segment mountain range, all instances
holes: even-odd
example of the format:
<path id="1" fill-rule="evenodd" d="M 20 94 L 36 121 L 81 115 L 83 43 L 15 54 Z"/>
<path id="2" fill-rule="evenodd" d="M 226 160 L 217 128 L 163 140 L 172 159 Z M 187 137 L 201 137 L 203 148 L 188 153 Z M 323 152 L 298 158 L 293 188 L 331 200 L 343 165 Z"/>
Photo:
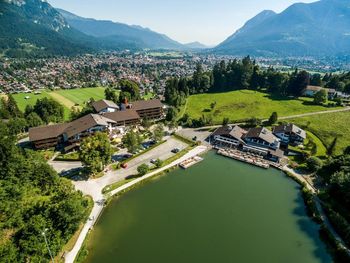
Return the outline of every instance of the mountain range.
<path id="1" fill-rule="evenodd" d="M 346 54 L 350 51 L 350 0 L 322 0 L 311 4 L 300 3 L 294 4 L 279 14 L 269 10 L 262 12 L 250 20 L 240 29 L 213 50 L 216 53 L 236 55 L 271 56 L 330 56 Z"/>
<path id="2" fill-rule="evenodd" d="M 138 26 L 132 26 L 120 23 L 102 20 L 97 20 L 89 18 L 84 18 L 61 9 L 57 9 L 70 26 L 79 31 L 87 35 L 106 40 L 112 43 L 117 43 L 123 46 L 129 44 L 139 48 L 160 49 L 184 49 L 183 45 L 171 39 L 164 34 L 160 34 L 149 29 Z"/>
<path id="3" fill-rule="evenodd" d="M 143 27 L 102 20 L 81 17 L 67 11 L 53 8 L 50 4 L 43 0 L 0 0 L 0 56 L 27 57 L 70 55 L 107 50 L 132 50 L 155 49 L 190 50 L 205 50 L 210 53 L 234 55 L 271 56 L 281 57 L 286 56 L 311 56 L 315 57 L 326 56 L 339 56 L 350 53 L 350 0 L 321 0 L 317 2 L 307 4 L 303 3 L 293 4 L 281 13 L 276 13 L 270 10 L 265 10 L 246 22 L 244 26 L 216 47 L 210 49 L 198 42 L 182 44 L 164 35 Z"/>

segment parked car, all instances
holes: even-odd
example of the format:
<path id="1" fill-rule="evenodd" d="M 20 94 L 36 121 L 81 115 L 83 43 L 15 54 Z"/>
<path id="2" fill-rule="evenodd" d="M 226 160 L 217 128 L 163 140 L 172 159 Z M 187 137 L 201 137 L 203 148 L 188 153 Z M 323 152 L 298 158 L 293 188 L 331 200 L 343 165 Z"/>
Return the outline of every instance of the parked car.
<path id="1" fill-rule="evenodd" d="M 128 165 L 127 163 L 123 163 L 122 165 L 121 163 L 121 167 L 124 169 L 125 169 L 129 166 Z"/>
<path id="2" fill-rule="evenodd" d="M 156 159 L 152 159 L 149 161 L 153 164 L 154 164 L 158 161 Z"/>
<path id="3" fill-rule="evenodd" d="M 180 150 L 179 148 L 175 148 L 174 149 L 173 148 L 171 152 L 173 153 L 177 153 L 181 151 Z"/>
<path id="4" fill-rule="evenodd" d="M 191 139 L 194 141 L 197 141 L 197 136 L 195 136 Z"/>

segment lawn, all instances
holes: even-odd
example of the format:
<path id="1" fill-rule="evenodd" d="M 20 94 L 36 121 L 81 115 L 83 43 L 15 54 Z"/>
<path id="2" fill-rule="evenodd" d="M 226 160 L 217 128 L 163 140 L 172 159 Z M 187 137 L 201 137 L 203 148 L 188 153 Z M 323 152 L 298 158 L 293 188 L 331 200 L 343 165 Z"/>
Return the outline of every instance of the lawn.
<path id="1" fill-rule="evenodd" d="M 41 99 L 45 97 L 54 99 L 55 100 L 64 106 L 65 114 L 65 120 L 69 120 L 70 116 L 70 112 L 73 106 L 77 105 L 81 106 L 78 108 L 81 108 L 84 104 L 87 101 L 91 98 L 94 98 L 95 100 L 99 100 L 104 98 L 104 88 L 100 87 L 96 88 L 92 88 L 74 89 L 69 90 L 47 91 L 42 91 L 41 94 L 27 93 L 15 94 L 13 95 L 21 111 L 24 111 L 27 105 L 34 105 L 38 99 Z M 25 99 L 28 95 L 29 99 Z"/>
<path id="2" fill-rule="evenodd" d="M 340 112 L 338 113 L 333 113 L 311 116 L 293 119 L 289 121 L 294 123 L 310 131 L 318 137 L 323 143 L 327 148 L 331 145 L 334 140 L 334 138 L 338 138 L 335 149 L 335 155 L 339 155 L 343 153 L 344 149 L 350 145 L 350 112 Z"/>
<path id="3" fill-rule="evenodd" d="M 66 100 L 70 101 L 75 105 L 84 106 L 84 103 L 88 101 L 90 98 L 94 98 L 96 100 L 104 99 L 105 98 L 104 91 L 105 89 L 101 87 L 97 87 L 99 88 L 88 88 L 76 89 L 64 90 L 60 90 L 53 92 L 55 93 L 65 98 L 66 98 Z M 63 101 L 60 103 L 67 103 L 67 101 Z"/>
<path id="4" fill-rule="evenodd" d="M 27 105 L 35 105 L 35 104 L 38 99 L 41 99 L 47 97 L 47 98 L 51 98 L 51 97 L 48 92 L 44 91 L 42 91 L 41 94 L 34 95 L 36 94 L 32 93 L 27 93 L 13 94 L 13 96 L 16 101 L 18 106 L 21 111 L 24 111 Z M 25 99 L 28 95 L 29 99 Z"/>
<path id="5" fill-rule="evenodd" d="M 223 93 L 204 94 L 194 95 L 189 97 L 185 106 L 181 109 L 180 116 L 186 113 L 192 118 L 197 119 L 204 115 L 212 117 L 215 124 L 221 124 L 224 117 L 225 118 L 229 118 L 230 122 L 234 122 L 254 117 L 262 119 L 268 119 L 272 112 L 277 112 L 280 117 L 312 112 L 323 111 L 334 109 L 312 104 L 312 98 L 288 99 L 277 99 L 269 97 L 269 95 L 264 93 L 245 90 Z M 212 110 L 210 106 L 213 102 L 217 102 L 215 108 Z"/>
<path id="6" fill-rule="evenodd" d="M 19 108 L 23 113 L 27 105 L 35 105 L 36 101 L 39 99 L 46 98 L 44 97 L 56 99 L 50 95 L 50 93 L 46 91 L 42 91 L 41 94 L 34 95 L 36 94 L 32 93 L 26 93 L 14 94 L 13 96 L 15 99 Z M 64 105 L 64 118 L 65 120 L 69 120 L 70 116 L 70 108 L 69 108 Z M 29 99 L 25 99 L 28 95 Z M 56 100 L 59 102 L 61 101 Z"/>

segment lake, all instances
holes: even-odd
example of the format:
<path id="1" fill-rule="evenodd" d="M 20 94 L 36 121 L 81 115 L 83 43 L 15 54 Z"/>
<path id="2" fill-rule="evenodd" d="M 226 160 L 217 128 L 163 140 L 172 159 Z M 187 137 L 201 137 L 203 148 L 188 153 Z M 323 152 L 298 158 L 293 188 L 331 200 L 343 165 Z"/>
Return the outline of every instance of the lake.
<path id="1" fill-rule="evenodd" d="M 120 198 L 112 201 L 103 213 L 92 234 L 89 245 L 89 254 L 86 263 L 112 262 L 139 263 L 137 262 L 168 263 L 190 262 L 195 263 L 229 262 L 242 263 L 302 263 L 333 262 L 318 234 L 319 227 L 307 216 L 299 185 L 278 170 L 272 169 L 265 170 L 220 156 L 213 152 L 208 152 L 204 161 L 187 170 L 179 169 L 128 192 Z"/>

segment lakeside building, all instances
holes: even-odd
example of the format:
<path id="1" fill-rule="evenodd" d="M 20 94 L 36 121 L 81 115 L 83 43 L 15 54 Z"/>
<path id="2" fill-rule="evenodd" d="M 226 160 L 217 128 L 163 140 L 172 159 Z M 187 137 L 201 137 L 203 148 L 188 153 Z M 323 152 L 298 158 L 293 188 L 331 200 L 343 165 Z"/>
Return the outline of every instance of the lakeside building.
<path id="1" fill-rule="evenodd" d="M 119 106 L 109 101 L 104 100 L 94 103 L 93 108 L 100 114 L 89 114 L 69 123 L 43 126 L 29 129 L 29 140 L 33 145 L 35 149 L 45 149 L 55 147 L 62 148 L 66 152 L 78 147 L 82 139 L 97 132 L 106 132 L 110 135 L 116 130 L 125 130 L 126 127 L 135 126 L 139 125 L 144 117 L 151 120 L 156 120 L 164 118 L 163 104 L 158 100 L 144 101 L 136 102 L 136 107 L 129 107 L 123 110 L 119 110 Z"/>
<path id="2" fill-rule="evenodd" d="M 260 155 L 267 159 L 272 161 L 279 162 L 284 156 L 284 152 L 280 149 L 281 145 L 281 139 L 275 136 L 273 132 L 263 127 L 247 129 L 248 130 L 244 129 L 237 125 L 233 126 L 224 126 L 219 128 L 210 135 L 211 141 L 214 145 L 220 148 L 234 148 L 242 151 Z"/>
<path id="3" fill-rule="evenodd" d="M 291 124 L 286 124 L 273 127 L 272 131 L 274 135 L 275 135 L 280 139 L 282 143 L 287 144 L 299 145 L 304 143 L 304 141 L 306 138 L 306 132 L 302 129 L 295 125 L 290 123 Z"/>

